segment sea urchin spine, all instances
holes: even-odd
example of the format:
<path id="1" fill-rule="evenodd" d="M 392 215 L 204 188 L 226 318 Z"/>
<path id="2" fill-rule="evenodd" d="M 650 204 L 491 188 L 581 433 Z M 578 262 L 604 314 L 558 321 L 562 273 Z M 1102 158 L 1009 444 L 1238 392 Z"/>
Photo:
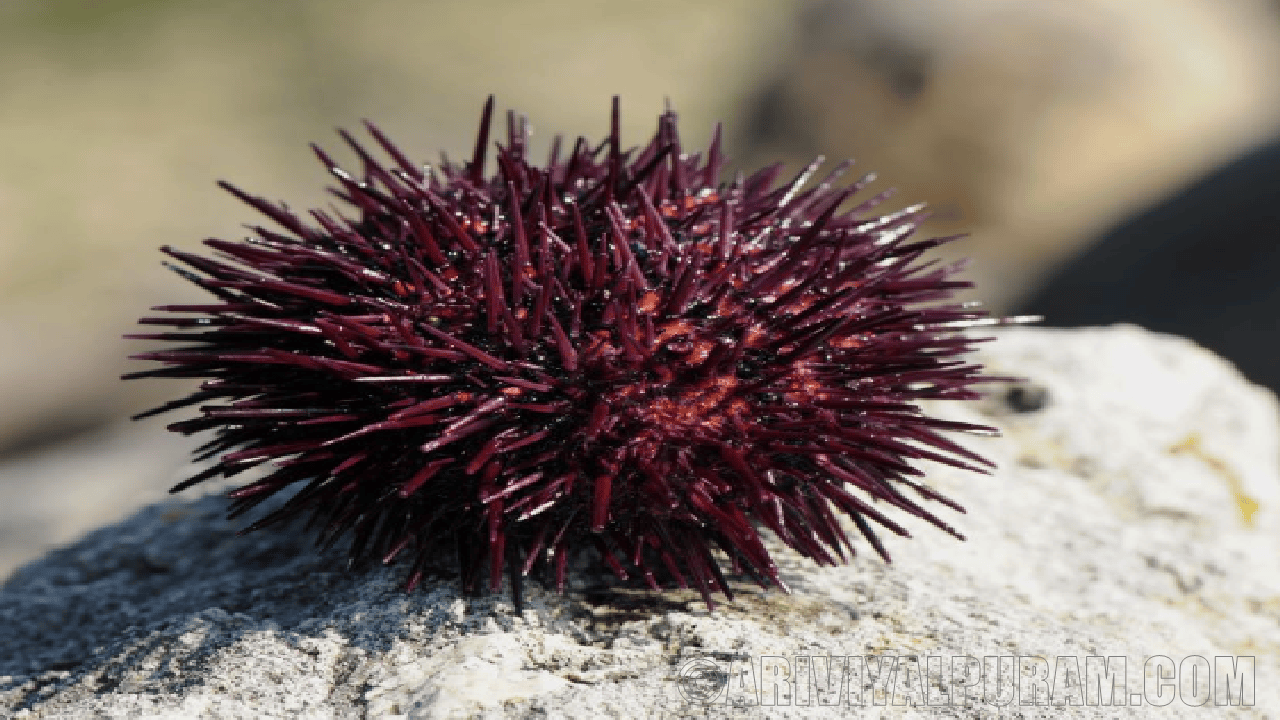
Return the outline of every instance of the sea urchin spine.
<path id="1" fill-rule="evenodd" d="M 486 104 L 473 158 L 465 165 L 416 166 L 372 124 L 367 129 L 392 162 L 383 164 L 344 131 L 363 168 L 357 177 L 314 148 L 340 185 L 332 191 L 355 212 L 312 210 L 309 220 L 225 183 L 221 185 L 283 228 L 256 227 L 245 241 L 206 240 L 213 257 L 166 247 L 175 271 L 216 297 L 216 303 L 156 307 L 169 315 L 140 320 L 171 331 L 129 336 L 182 344 L 135 357 L 165 364 L 126 377 L 202 378 L 198 392 L 140 415 L 199 405 L 199 416 L 169 426 L 182 434 L 215 430 L 198 458 L 217 462 L 172 490 L 271 463 L 264 478 L 231 492 L 233 516 L 294 485 L 301 489 L 249 531 L 304 512 L 322 524 L 323 543 L 350 535 L 352 560 L 413 555 L 407 586 L 415 587 L 442 552 L 456 553 L 465 589 L 500 588 L 504 566 L 518 594 L 520 577 L 541 568 L 563 589 L 570 553 L 589 550 L 618 577 L 640 576 L 652 589 L 671 584 L 731 596 L 715 551 L 764 586 L 782 585 L 758 527 L 820 564 L 840 562 L 853 547 L 837 517 L 847 515 L 878 554 L 889 559 L 871 524 L 908 534 L 872 503 L 883 502 L 961 536 L 903 491 L 963 510 L 918 481 L 917 459 L 981 471 L 990 463 L 940 434 L 991 429 L 927 417 L 916 406 L 920 399 L 974 399 L 981 369 L 958 358 L 975 343 L 962 328 L 986 322 L 980 309 L 942 302 L 967 283 L 953 279 L 958 267 L 920 261 L 924 253 L 951 238 L 910 241 L 921 207 L 879 217 L 867 214 L 884 196 L 839 209 L 866 181 L 833 188 L 848 163 L 810 187 L 817 161 L 791 182 L 776 187 L 779 165 L 724 183 L 719 129 L 705 156 L 684 154 L 671 111 L 661 115 L 654 140 L 641 150 L 621 148 L 616 98 L 609 137 L 595 148 L 580 137 L 563 158 L 558 137 L 544 168 L 529 164 L 525 122 L 508 113 L 506 143 L 497 143 L 497 175 L 485 175 L 493 102 Z"/>

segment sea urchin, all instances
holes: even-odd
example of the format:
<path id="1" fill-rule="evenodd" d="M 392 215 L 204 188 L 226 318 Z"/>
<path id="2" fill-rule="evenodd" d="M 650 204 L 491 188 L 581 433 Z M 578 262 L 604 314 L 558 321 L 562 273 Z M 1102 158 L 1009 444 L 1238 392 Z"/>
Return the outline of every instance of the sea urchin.
<path id="1" fill-rule="evenodd" d="M 652 589 L 671 584 L 730 595 L 721 560 L 765 586 L 782 584 L 758 528 L 819 563 L 834 564 L 854 549 L 835 512 L 844 513 L 886 561 L 872 522 L 903 536 L 908 532 L 874 506 L 881 501 L 961 536 L 903 492 L 963 509 L 917 481 L 916 459 L 981 471 L 988 462 L 940 434 L 991 429 L 924 416 L 917 400 L 975 398 L 981 369 L 958 358 L 975 343 L 961 329 L 987 322 L 981 309 L 942 302 L 967 283 L 953 279 L 958 267 L 919 261 L 924 253 L 951 238 L 908 241 L 922 214 L 920 206 L 878 218 L 867 214 L 884 196 L 839 210 L 870 178 L 841 189 L 831 186 L 849 164 L 810 187 L 817 161 L 792 182 L 775 187 L 779 165 L 724 183 L 719 129 L 704 157 L 682 151 L 673 112 L 661 114 L 655 138 L 639 151 L 622 149 L 615 98 L 610 136 L 594 148 L 581 137 L 563 157 L 558 137 L 543 168 L 529 163 L 525 121 L 508 112 L 506 144 L 497 143 L 497 174 L 485 175 L 493 105 L 490 97 L 470 163 L 416 166 L 372 124 L 367 130 L 391 160 L 383 165 L 344 131 L 363 168 L 359 177 L 342 169 L 319 147 L 314 151 L 341 185 L 333 191 L 353 212 L 311 210 L 309 220 L 222 182 L 223 187 L 276 223 L 242 241 L 206 240 L 215 258 L 164 247 L 175 271 L 217 298 L 213 304 L 160 306 L 168 315 L 140 320 L 172 331 L 129 336 L 183 345 L 135 356 L 166 365 L 125 377 L 204 378 L 197 392 L 140 415 L 199 405 L 199 416 L 169 426 L 175 432 L 217 431 L 198 456 L 216 462 L 172 491 L 269 463 L 272 472 L 230 493 L 235 516 L 293 485 L 302 488 L 248 531 L 302 513 L 321 523 L 324 543 L 349 535 L 351 559 L 413 557 L 408 588 L 455 551 L 465 589 L 500 588 L 505 566 L 518 599 L 520 577 L 538 568 L 564 589 L 569 555 L 584 550 L 619 577 L 641 576 Z"/>

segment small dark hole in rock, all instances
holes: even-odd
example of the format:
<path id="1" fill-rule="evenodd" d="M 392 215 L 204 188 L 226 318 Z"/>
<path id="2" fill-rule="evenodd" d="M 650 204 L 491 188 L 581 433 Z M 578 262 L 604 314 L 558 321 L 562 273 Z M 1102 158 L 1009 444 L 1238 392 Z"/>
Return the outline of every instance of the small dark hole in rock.
<path id="1" fill-rule="evenodd" d="M 1020 413 L 1034 412 L 1047 407 L 1050 401 L 1048 389 L 1039 385 L 1020 385 L 1009 388 L 1006 394 L 1005 401 L 1009 408 Z"/>

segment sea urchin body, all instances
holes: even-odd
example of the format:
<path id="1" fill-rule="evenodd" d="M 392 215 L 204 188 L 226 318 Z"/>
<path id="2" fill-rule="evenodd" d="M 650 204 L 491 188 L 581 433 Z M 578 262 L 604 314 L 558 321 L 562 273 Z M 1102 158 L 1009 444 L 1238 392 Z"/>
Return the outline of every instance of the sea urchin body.
<path id="1" fill-rule="evenodd" d="M 199 456 L 215 463 L 173 490 L 266 464 L 271 472 L 231 493 L 235 515 L 290 487 L 298 491 L 250 530 L 303 512 L 322 524 L 324 541 L 350 535 L 352 559 L 412 557 L 411 589 L 439 557 L 457 556 L 465 588 L 500 587 L 504 567 L 514 581 L 537 568 L 564 587 L 568 557 L 585 549 L 619 577 L 640 576 L 654 589 L 669 584 L 729 594 L 720 561 L 766 585 L 782 585 L 759 529 L 821 564 L 842 561 L 853 547 L 838 518 L 843 513 L 886 560 L 872 523 L 904 536 L 907 532 L 875 506 L 890 505 L 957 534 L 905 492 L 960 508 L 919 482 L 912 461 L 929 460 L 980 471 L 989 463 L 941 434 L 989 429 L 924 416 L 919 399 L 974 399 L 981 369 L 959 358 L 974 343 L 961 329 L 984 321 L 983 311 L 945 301 L 957 287 L 956 267 L 921 261 L 926 251 L 948 239 L 910 240 L 920 208 L 879 217 L 868 214 L 880 198 L 840 211 L 861 184 L 832 187 L 846 165 L 809 187 L 813 166 L 791 183 L 776 185 L 778 166 L 724 183 L 719 133 L 704 156 L 683 153 L 672 112 L 661 115 L 654 140 L 639 151 L 621 148 L 615 99 L 611 135 L 594 148 L 581 138 L 564 153 L 558 139 L 544 168 L 529 163 L 524 121 L 509 114 L 506 143 L 497 143 L 497 174 L 485 174 L 493 102 L 489 99 L 471 162 L 430 168 L 413 164 L 371 124 L 367 130 L 390 159 L 384 164 L 343 132 L 364 167 L 357 177 L 315 148 L 353 216 L 313 209 L 308 219 L 224 183 L 224 187 L 276 223 L 241 242 L 208 240 L 212 258 L 166 247 L 176 271 L 217 298 L 212 304 L 157 307 L 168 315 L 140 320 L 170 331 L 132 336 L 182 345 L 136 356 L 165 366 L 125 376 L 202 378 L 198 391 L 145 414 L 199 405 L 199 416 L 169 426 L 176 432 L 216 431 Z"/>

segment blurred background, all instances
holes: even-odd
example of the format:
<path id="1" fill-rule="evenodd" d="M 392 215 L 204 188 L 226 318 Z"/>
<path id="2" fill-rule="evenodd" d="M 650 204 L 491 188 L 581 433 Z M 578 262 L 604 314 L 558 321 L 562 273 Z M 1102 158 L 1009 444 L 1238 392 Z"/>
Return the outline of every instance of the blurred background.
<path id="1" fill-rule="evenodd" d="M 372 119 L 418 161 L 468 154 L 484 97 L 529 115 L 538 149 L 555 133 L 599 139 L 607 132 L 609 97 L 622 95 L 624 139 L 646 141 L 667 98 L 679 113 L 686 146 L 704 145 L 721 120 L 737 166 L 748 170 L 779 159 L 796 168 L 820 154 L 879 174 L 873 190 L 900 189 L 890 209 L 926 200 L 936 212 L 925 232 L 971 234 L 949 252 L 973 258 L 974 294 L 997 312 L 1040 310 L 1058 325 L 1128 320 L 1190 335 L 1242 316 L 1237 345 L 1219 347 L 1262 383 L 1277 344 L 1279 299 L 1240 307 L 1280 286 L 1279 248 L 1280 164 L 1264 153 L 1280 130 L 1280 7 L 1270 0 L 655 0 L 473 0 L 453 3 L 400 0 L 3 0 L 0 4 L 0 556 L 0 579 L 17 565 L 158 497 L 179 477 L 189 444 L 164 432 L 164 418 L 131 426 L 124 418 L 182 391 L 173 381 L 119 382 L 120 374 L 143 366 L 124 359 L 144 346 L 119 339 L 152 304 L 189 301 L 197 293 L 159 265 L 161 243 L 193 248 L 205 237 L 238 238 L 254 213 L 212 185 L 219 178 L 300 208 L 325 202 L 326 176 L 305 145 L 315 140 L 349 163 L 332 129 Z M 1217 273 L 1200 297 L 1188 297 L 1182 278 Z M 1227 219 L 1255 218 L 1226 232 Z"/>

